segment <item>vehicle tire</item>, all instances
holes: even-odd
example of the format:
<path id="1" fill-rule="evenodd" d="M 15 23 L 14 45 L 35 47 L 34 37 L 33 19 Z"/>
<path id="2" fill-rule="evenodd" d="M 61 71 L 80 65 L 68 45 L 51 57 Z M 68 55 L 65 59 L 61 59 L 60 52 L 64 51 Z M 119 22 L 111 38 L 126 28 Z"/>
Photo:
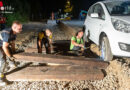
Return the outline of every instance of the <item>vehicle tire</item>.
<path id="1" fill-rule="evenodd" d="M 101 41 L 101 48 L 100 46 L 101 50 L 101 58 L 105 61 L 109 61 L 113 59 L 113 57 L 110 46 L 109 41 L 107 37 L 103 37 Z"/>

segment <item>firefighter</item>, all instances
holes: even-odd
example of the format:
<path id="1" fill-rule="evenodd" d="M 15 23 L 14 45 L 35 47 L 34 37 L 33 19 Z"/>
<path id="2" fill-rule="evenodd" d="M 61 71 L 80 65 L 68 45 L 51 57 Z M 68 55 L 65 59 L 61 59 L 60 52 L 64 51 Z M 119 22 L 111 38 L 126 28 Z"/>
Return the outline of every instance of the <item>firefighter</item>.
<path id="1" fill-rule="evenodd" d="M 15 44 L 16 34 L 21 32 L 22 30 L 22 25 L 19 21 L 15 21 L 12 23 L 12 27 L 7 29 L 2 30 L 0 34 L 0 86 L 3 86 L 7 84 L 4 80 L 5 79 L 4 72 L 6 62 L 8 62 L 11 69 L 12 68 L 16 68 L 16 66 L 14 62 L 15 58 L 14 58 L 12 53 L 10 52 L 14 52 L 13 53 L 15 52 Z M 11 49 L 11 51 L 9 50 Z M 9 48 L 10 46 L 10 49 Z"/>
<path id="2" fill-rule="evenodd" d="M 44 43 L 44 45 L 46 50 L 46 54 L 51 54 L 51 50 L 52 38 L 52 32 L 48 29 L 44 30 L 42 30 L 42 31 L 38 33 L 37 43 L 38 53 L 42 53 L 42 48 Z"/>
<path id="3" fill-rule="evenodd" d="M 70 50 L 75 51 L 73 52 L 77 55 L 79 55 L 79 51 L 82 50 L 84 50 L 84 46 L 83 35 L 84 34 L 83 30 L 81 30 L 77 32 L 76 35 L 71 38 Z"/>

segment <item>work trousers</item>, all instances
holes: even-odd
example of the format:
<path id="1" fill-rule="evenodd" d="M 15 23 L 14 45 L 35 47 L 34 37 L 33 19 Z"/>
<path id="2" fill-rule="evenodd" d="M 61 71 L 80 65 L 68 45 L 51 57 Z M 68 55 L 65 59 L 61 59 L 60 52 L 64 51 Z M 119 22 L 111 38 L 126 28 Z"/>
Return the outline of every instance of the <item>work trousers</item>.
<path id="1" fill-rule="evenodd" d="M 39 42 L 39 38 L 37 38 L 37 48 L 38 48 L 38 53 L 42 53 L 42 48 L 44 43 L 45 48 L 46 49 L 46 53 L 49 54 L 51 53 L 51 49 L 48 38 L 44 38 L 41 40 L 41 45 L 39 46 L 39 43 L 38 43 Z M 41 46 L 41 47 L 40 47 Z"/>
<path id="2" fill-rule="evenodd" d="M 0 76 L 4 74 L 5 64 L 6 64 L 6 56 L 2 48 L 0 47 Z M 0 78 L 1 78 L 1 77 Z"/>

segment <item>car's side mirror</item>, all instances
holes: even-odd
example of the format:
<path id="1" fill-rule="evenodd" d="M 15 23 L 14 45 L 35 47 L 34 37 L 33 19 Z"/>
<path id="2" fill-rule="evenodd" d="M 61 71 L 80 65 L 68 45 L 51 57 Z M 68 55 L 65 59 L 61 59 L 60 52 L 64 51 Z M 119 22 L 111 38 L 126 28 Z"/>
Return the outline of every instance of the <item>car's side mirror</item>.
<path id="1" fill-rule="evenodd" d="M 92 13 L 91 16 L 93 18 L 98 18 L 99 17 L 98 13 Z"/>

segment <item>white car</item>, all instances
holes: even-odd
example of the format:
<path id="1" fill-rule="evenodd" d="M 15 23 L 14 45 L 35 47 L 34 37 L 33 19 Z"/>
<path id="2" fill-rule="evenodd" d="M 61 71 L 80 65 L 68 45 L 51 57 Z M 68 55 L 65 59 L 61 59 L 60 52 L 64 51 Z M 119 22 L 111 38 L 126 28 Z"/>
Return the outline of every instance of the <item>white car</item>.
<path id="1" fill-rule="evenodd" d="M 126 1 L 127 0 L 123 1 L 117 0 L 119 1 L 105 1 L 97 2 L 96 4 L 92 5 L 88 11 L 87 17 L 84 23 L 85 29 L 85 35 L 86 37 L 89 36 L 89 39 L 94 42 L 94 43 L 100 47 L 101 51 L 101 57 L 106 61 L 112 60 L 113 56 L 126 57 L 130 57 L 130 0 Z"/>

